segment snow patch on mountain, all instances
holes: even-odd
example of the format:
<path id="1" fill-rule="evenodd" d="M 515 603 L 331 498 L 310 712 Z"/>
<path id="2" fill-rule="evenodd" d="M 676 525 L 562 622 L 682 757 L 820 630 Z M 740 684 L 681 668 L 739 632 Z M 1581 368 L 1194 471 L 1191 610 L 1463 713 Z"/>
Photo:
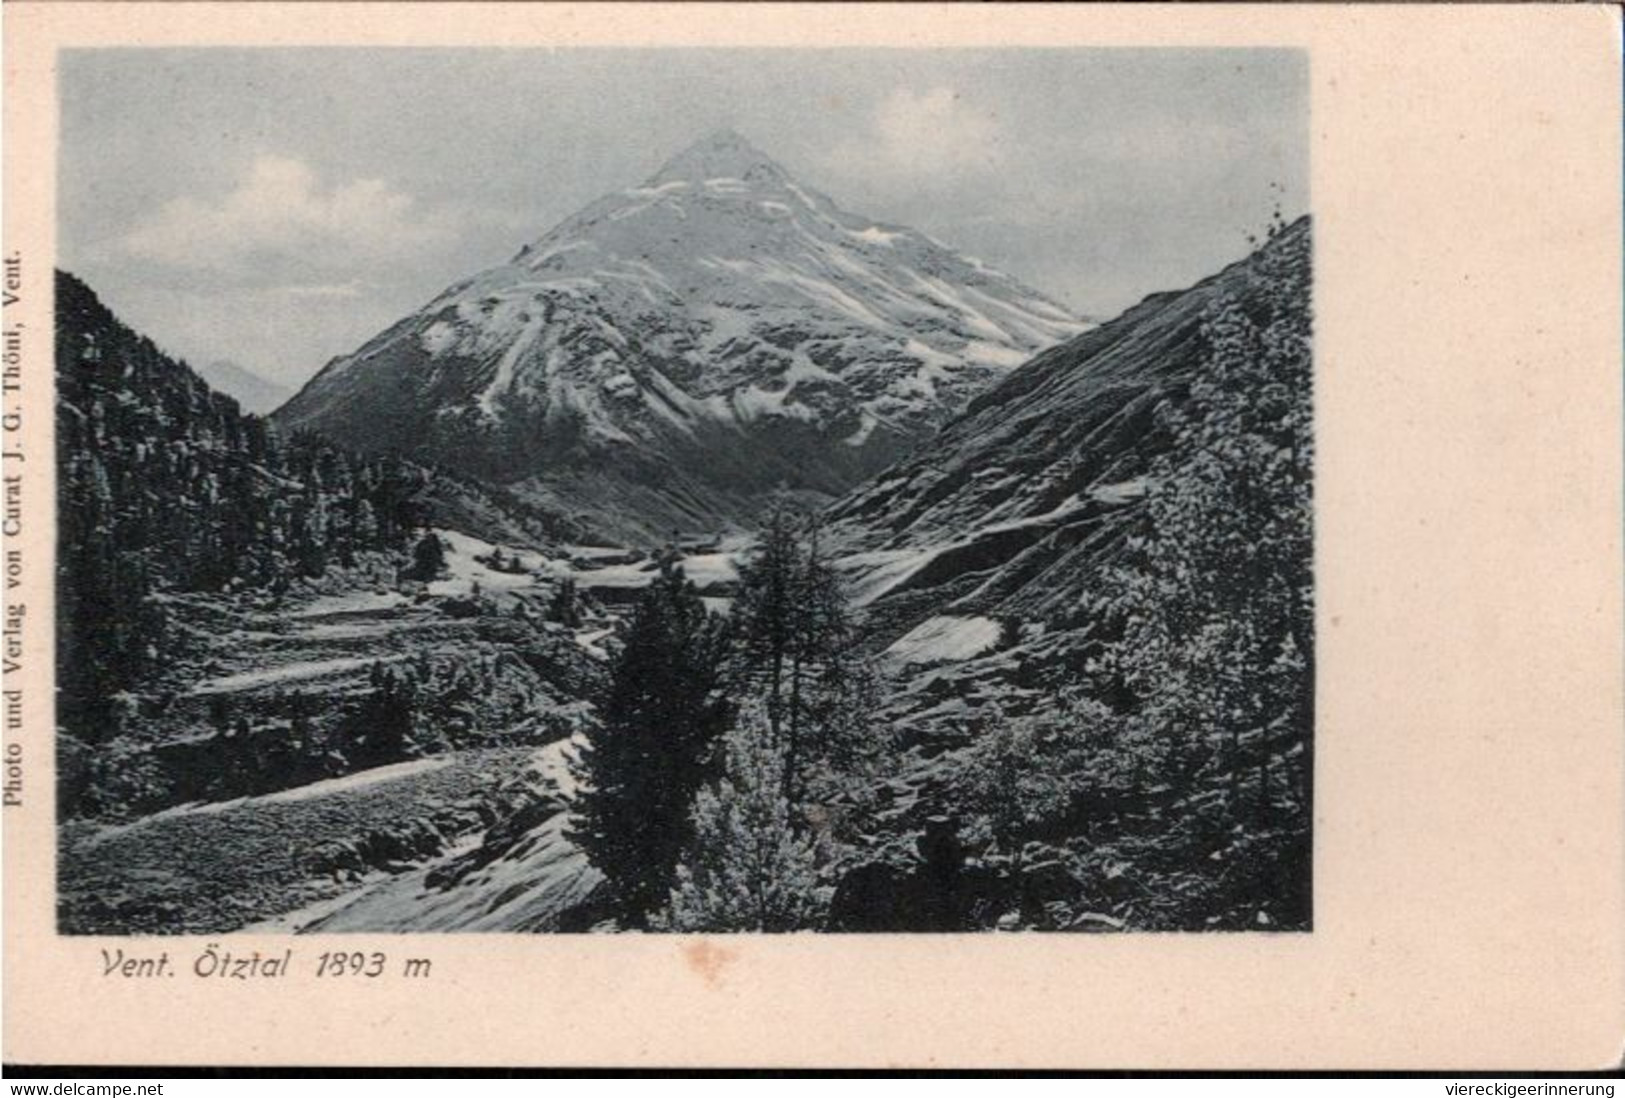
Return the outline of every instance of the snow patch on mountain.
<path id="1" fill-rule="evenodd" d="M 929 618 L 890 645 L 885 651 L 885 656 L 899 664 L 918 664 L 965 661 L 983 653 L 997 644 L 1002 631 L 999 623 L 989 618 L 978 616 L 962 617 L 945 615 Z"/>

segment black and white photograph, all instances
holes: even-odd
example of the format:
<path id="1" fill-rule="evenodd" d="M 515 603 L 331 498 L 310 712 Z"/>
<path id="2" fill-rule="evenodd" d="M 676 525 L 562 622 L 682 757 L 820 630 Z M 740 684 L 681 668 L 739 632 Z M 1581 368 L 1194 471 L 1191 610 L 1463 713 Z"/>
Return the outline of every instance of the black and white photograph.
<path id="1" fill-rule="evenodd" d="M 1288 48 L 684 49 L 222 47 L 65 49 L 59 56 L 54 337 L 56 509 L 56 922 L 63 935 L 286 933 L 1309 933 L 1314 930 L 1315 442 L 1308 51 Z"/>

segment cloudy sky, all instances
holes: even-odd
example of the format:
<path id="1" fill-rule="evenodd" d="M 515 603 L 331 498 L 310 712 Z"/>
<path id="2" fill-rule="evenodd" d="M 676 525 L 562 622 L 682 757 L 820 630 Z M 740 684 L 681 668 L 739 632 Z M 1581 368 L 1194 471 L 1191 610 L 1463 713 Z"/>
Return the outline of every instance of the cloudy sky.
<path id="1" fill-rule="evenodd" d="M 719 126 L 733 126 L 799 178 L 854 212 L 913 226 L 1007 271 L 1086 314 L 1109 317 L 1151 292 L 1187 285 L 1248 251 L 1247 236 L 1265 226 L 1279 185 L 1288 216 L 1307 210 L 1307 66 L 1301 52 L 1188 50 L 487 50 L 78 50 L 61 63 L 60 265 L 84 278 L 124 320 L 188 360 L 230 359 L 283 383 L 296 384 L 461 278 L 508 259 L 519 247 L 601 194 L 640 183 L 673 153 Z"/>

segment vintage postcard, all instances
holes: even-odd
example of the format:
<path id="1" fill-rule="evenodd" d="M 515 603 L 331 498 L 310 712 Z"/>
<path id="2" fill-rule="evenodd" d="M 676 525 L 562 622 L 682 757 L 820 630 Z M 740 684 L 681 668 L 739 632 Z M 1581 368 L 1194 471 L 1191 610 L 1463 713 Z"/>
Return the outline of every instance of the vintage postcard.
<path id="1" fill-rule="evenodd" d="M 1619 14 L 1599 8 L 636 5 L 54 4 L 7 4 L 5 40 L 5 1060 L 21 1063 L 1179 1068 L 1394 1067 L 1604 1068 L 1625 1048 L 1622 843 Z"/>

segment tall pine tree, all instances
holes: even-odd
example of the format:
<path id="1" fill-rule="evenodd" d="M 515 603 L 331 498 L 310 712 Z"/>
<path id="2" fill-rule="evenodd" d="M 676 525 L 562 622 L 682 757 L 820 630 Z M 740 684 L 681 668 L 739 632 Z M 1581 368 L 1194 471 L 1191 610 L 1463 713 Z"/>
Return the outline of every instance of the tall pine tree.
<path id="1" fill-rule="evenodd" d="M 782 508 L 771 513 L 756 555 L 741 568 L 741 587 L 731 615 L 739 643 L 728 673 L 735 692 L 764 699 L 765 732 L 782 751 L 784 794 L 793 805 L 805 799 L 807 774 L 820 764 L 845 758 L 860 750 L 866 732 L 861 719 L 871 701 L 872 684 L 852 645 L 853 627 L 842 584 L 823 551 L 816 517 L 800 518 Z"/>
<path id="2" fill-rule="evenodd" d="M 693 585 L 669 559 L 636 605 L 602 707 L 603 722 L 580 753 L 573 770 L 580 785 L 568 834 L 610 883 L 626 926 L 641 927 L 666 903 L 680 852 L 691 835 L 690 811 L 696 793 L 715 771 L 715 744 L 727 715 L 718 691 L 722 636 L 718 622 L 709 616 Z"/>

